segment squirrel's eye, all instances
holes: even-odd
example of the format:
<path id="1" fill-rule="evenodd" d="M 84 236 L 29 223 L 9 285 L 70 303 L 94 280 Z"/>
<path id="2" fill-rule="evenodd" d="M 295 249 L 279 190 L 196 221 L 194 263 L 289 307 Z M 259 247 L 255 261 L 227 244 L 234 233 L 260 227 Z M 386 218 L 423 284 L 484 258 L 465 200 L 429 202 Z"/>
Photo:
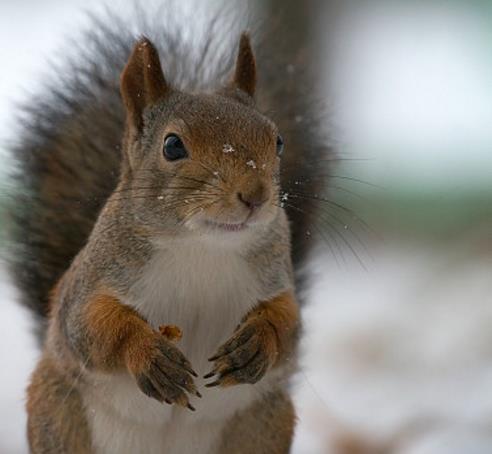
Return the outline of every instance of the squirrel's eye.
<path id="1" fill-rule="evenodd" d="M 277 154 L 279 157 L 283 152 L 284 146 L 284 142 L 282 137 L 279 135 L 278 135 L 276 144 Z"/>
<path id="2" fill-rule="evenodd" d="M 189 155 L 181 139 L 177 135 L 173 134 L 170 134 L 165 138 L 163 152 L 165 159 L 169 161 L 173 161 L 185 158 Z"/>

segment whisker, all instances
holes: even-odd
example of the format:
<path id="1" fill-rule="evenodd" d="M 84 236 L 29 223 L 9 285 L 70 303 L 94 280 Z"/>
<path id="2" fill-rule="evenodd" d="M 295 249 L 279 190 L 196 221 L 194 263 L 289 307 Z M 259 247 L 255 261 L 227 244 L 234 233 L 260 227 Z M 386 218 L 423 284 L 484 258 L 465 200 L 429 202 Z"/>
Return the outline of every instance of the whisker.
<path id="1" fill-rule="evenodd" d="M 202 180 L 191 177 L 179 175 L 175 175 L 175 177 L 179 179 L 180 178 L 187 180 L 192 181 L 210 186 L 211 186 L 220 190 L 223 191 L 223 189 L 219 186 L 215 184 Z"/>
<path id="2" fill-rule="evenodd" d="M 205 190 L 199 190 L 201 189 L 196 187 L 174 186 L 165 187 L 155 186 L 149 186 L 145 187 L 140 185 L 140 187 L 124 188 L 117 190 L 113 191 L 112 195 L 131 191 L 152 190 L 156 190 L 156 194 L 158 192 L 162 194 L 169 192 L 174 195 L 178 191 L 183 191 L 192 190 L 196 191 L 195 193 L 211 194 L 218 195 L 221 193 L 217 192 L 211 192 L 209 189 Z M 184 195 L 188 193 L 183 193 Z"/>
<path id="3" fill-rule="evenodd" d="M 322 212 L 317 214 L 326 220 L 327 216 L 332 219 L 345 230 L 349 232 L 354 239 L 358 242 L 363 249 L 366 255 L 373 261 L 375 261 L 371 253 L 366 244 L 360 237 L 351 227 L 349 224 L 344 222 L 338 218 L 335 214 L 331 212 L 325 207 L 317 207 L 316 210 L 320 210 Z M 306 200 L 306 202 L 314 203 L 314 200 Z"/>
<path id="4" fill-rule="evenodd" d="M 143 199 L 155 199 L 161 195 L 152 194 L 152 195 L 133 196 L 123 197 L 110 198 L 108 201 L 115 201 Z M 213 199 L 217 198 L 213 195 L 198 194 L 198 195 L 183 198 L 182 200 L 181 198 L 175 203 L 184 203 L 186 204 L 185 200 L 206 199 Z"/>
<path id="5" fill-rule="evenodd" d="M 194 161 L 197 162 L 199 164 L 212 175 L 219 178 L 224 182 L 225 182 L 224 178 L 221 176 L 219 172 L 214 171 L 204 163 L 202 161 L 198 160 Z"/>
<path id="6" fill-rule="evenodd" d="M 184 225 L 189 219 L 202 210 L 203 210 L 203 208 L 202 206 L 198 206 L 193 208 L 183 217 L 184 218 L 180 221 L 180 225 Z"/>
<path id="7" fill-rule="evenodd" d="M 155 186 L 141 186 L 124 188 L 113 191 L 112 195 L 113 194 L 116 194 L 124 192 L 133 191 L 150 190 L 154 190 L 163 192 L 169 190 L 177 191 L 182 190 L 182 191 L 191 190 L 196 190 L 200 188 L 192 187 L 181 186 L 171 187 L 162 187 L 157 185 Z"/>
<path id="8" fill-rule="evenodd" d="M 189 213 L 187 213 L 181 222 L 181 224 L 183 224 L 193 216 L 199 212 L 212 206 L 212 205 L 217 202 L 215 201 L 212 202 L 208 204 L 196 206 L 195 209 L 192 208 Z"/>
<path id="9" fill-rule="evenodd" d="M 323 189 L 328 189 L 326 190 L 332 189 L 348 194 L 369 204 L 372 203 L 368 198 L 356 192 L 340 186 L 334 185 L 328 185 Z M 304 182 L 297 181 L 292 188 L 294 193 L 295 192 L 295 188 L 304 185 Z M 284 192 L 289 193 L 291 193 L 290 188 L 286 188 L 285 187 Z"/>
<path id="10" fill-rule="evenodd" d="M 338 229 L 335 227 L 328 220 L 327 222 L 326 218 L 321 217 L 323 218 L 325 223 L 332 227 L 334 231 L 348 248 L 349 248 L 353 255 L 357 260 L 361 266 L 365 271 L 369 271 L 368 270 L 364 263 L 355 249 L 345 237 L 344 235 L 340 233 Z"/>
<path id="11" fill-rule="evenodd" d="M 338 253 L 342 258 L 345 264 L 345 258 L 340 247 L 338 243 L 329 230 L 327 232 L 331 239 L 327 239 L 323 231 L 314 223 L 313 226 L 320 235 L 329 249 L 336 262 L 338 267 L 340 268 L 340 263 L 339 263 L 337 255 L 331 245 L 332 241 L 337 245 Z M 283 205 L 276 205 L 281 207 L 286 206 L 290 207 L 290 208 L 302 213 L 303 214 L 307 214 L 307 212 L 300 208 L 294 205 L 282 201 Z"/>
<path id="12" fill-rule="evenodd" d="M 350 181 L 365 185 L 371 187 L 382 190 L 387 189 L 382 186 L 363 180 L 353 177 L 331 174 L 315 174 L 310 176 L 303 180 L 304 183 L 307 183 L 311 181 L 316 181 L 320 179 L 336 179 Z M 300 179 L 297 181 L 301 181 Z"/>
<path id="13" fill-rule="evenodd" d="M 311 162 L 304 162 L 303 165 L 314 167 L 318 168 L 320 163 L 327 162 L 360 162 L 375 161 L 375 158 L 338 158 L 334 157 L 336 158 L 331 158 L 315 159 Z M 293 163 L 281 163 L 281 169 L 286 169 L 294 167 L 299 167 L 299 164 Z"/>
<path id="14" fill-rule="evenodd" d="M 204 184 L 210 186 L 212 186 L 218 189 L 222 189 L 220 187 L 208 181 L 202 180 L 197 178 L 179 174 L 175 173 L 167 173 L 165 174 L 174 178 L 179 178 L 191 181 L 193 181 L 200 184 Z M 145 171 L 155 173 L 157 173 L 155 169 L 147 169 L 143 168 L 145 169 L 140 169 L 138 170 Z M 221 176 L 217 173 L 215 173 L 208 169 L 205 169 L 209 172 L 213 172 L 211 173 L 215 178 Z"/>
<path id="15" fill-rule="evenodd" d="M 374 237 L 379 239 L 379 235 L 361 218 L 355 214 L 352 210 L 344 206 L 329 199 L 315 195 L 314 196 L 299 192 L 293 191 L 286 194 L 287 197 L 291 197 L 301 199 L 319 201 L 319 202 L 328 204 L 341 210 L 351 217 L 359 222 L 365 229 L 371 233 Z"/>

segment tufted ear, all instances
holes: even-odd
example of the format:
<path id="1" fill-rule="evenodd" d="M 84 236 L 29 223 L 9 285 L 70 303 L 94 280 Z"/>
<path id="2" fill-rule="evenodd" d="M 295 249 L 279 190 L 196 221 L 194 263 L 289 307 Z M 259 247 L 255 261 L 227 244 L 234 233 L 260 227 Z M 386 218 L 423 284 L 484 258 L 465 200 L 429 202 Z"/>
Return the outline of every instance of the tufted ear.
<path id="1" fill-rule="evenodd" d="M 153 104 L 164 97 L 169 91 L 169 87 L 164 77 L 161 66 L 157 50 L 149 39 L 142 37 L 135 45 L 131 55 L 121 75 L 120 88 L 122 98 L 126 109 L 128 126 L 135 128 L 139 133 L 142 129 L 143 125 L 143 113 L 145 108 Z"/>
<path id="2" fill-rule="evenodd" d="M 257 76 L 256 73 L 256 63 L 248 33 L 244 32 L 241 35 L 238 54 L 236 62 L 235 72 L 233 81 L 233 85 L 247 94 L 252 97 L 254 96 L 256 85 Z"/>

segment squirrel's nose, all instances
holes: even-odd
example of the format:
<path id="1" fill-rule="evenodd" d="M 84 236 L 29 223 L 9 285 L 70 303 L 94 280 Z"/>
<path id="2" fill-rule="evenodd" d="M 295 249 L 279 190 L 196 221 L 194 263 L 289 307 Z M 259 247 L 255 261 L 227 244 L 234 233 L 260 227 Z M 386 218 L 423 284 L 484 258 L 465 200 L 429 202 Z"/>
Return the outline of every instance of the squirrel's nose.
<path id="1" fill-rule="evenodd" d="M 262 206 L 268 199 L 267 191 L 263 185 L 257 185 L 253 190 L 247 191 L 238 192 L 237 195 L 238 199 L 247 207 L 251 210 L 254 210 Z"/>

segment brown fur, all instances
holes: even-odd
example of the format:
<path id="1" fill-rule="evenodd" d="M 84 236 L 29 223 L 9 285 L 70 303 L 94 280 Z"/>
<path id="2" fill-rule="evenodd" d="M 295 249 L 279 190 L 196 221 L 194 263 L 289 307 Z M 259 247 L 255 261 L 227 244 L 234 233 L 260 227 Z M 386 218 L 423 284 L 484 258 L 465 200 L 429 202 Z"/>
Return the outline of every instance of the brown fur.
<path id="1" fill-rule="evenodd" d="M 80 376 L 59 370 L 54 361 L 45 355 L 38 365 L 33 375 L 27 392 L 28 398 L 26 406 L 29 415 L 28 424 L 28 437 L 31 452 L 47 454 L 64 454 L 68 453 L 81 454 L 88 454 L 92 452 L 89 429 L 87 424 L 80 394 L 75 385 Z"/>
<path id="2" fill-rule="evenodd" d="M 268 395 L 248 409 L 240 413 L 233 418 L 223 432 L 223 439 L 218 454 L 288 454 L 294 433 L 296 419 L 294 407 L 289 397 L 284 393 L 280 391 Z"/>

